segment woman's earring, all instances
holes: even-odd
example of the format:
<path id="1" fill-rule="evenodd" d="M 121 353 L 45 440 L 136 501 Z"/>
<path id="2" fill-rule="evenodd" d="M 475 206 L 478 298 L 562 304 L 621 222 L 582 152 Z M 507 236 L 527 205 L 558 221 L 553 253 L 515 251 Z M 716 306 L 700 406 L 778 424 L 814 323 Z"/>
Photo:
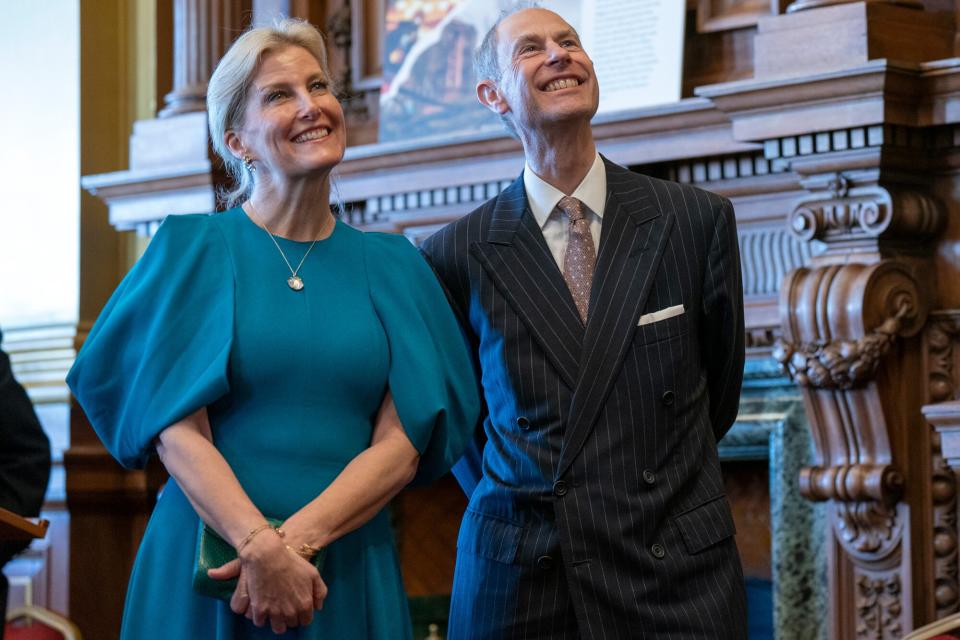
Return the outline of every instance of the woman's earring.
<path id="1" fill-rule="evenodd" d="M 248 155 L 243 155 L 242 161 L 245 167 L 250 173 L 256 173 L 256 168 L 253 162 L 252 157 Z"/>

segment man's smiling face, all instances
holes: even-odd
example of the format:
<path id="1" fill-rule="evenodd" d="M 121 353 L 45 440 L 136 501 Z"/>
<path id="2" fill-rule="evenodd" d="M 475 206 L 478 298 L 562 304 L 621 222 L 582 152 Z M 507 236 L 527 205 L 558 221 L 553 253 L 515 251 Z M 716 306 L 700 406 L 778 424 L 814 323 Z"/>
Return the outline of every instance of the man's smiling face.
<path id="1" fill-rule="evenodd" d="M 597 110 L 599 99 L 599 90 L 592 62 L 582 47 L 578 35 L 572 27 L 555 13 L 542 9 L 528 9 L 513 14 L 503 20 L 498 27 L 498 57 L 502 71 L 500 80 L 496 84 L 498 99 L 492 107 L 511 120 L 517 129 L 523 131 L 536 131 L 572 120 L 590 120 Z"/>

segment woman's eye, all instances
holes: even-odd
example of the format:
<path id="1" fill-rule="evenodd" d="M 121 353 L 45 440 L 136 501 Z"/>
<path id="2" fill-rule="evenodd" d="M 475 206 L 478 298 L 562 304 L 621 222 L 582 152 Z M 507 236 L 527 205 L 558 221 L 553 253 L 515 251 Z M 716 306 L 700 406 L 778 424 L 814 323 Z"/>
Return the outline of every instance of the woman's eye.
<path id="1" fill-rule="evenodd" d="M 309 88 L 313 91 L 321 91 L 326 90 L 328 86 L 326 82 L 317 80 L 311 83 Z"/>
<path id="2" fill-rule="evenodd" d="M 266 98 L 267 102 L 273 102 L 284 97 L 285 93 L 282 91 L 276 90 L 278 91 L 273 91 L 267 94 Z"/>

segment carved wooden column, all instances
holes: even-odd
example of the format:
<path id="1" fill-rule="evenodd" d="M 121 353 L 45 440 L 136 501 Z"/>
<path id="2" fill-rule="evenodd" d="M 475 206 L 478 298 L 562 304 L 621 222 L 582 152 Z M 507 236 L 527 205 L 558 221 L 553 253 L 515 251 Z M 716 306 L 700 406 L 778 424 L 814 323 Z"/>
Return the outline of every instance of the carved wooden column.
<path id="1" fill-rule="evenodd" d="M 922 558 L 930 554 L 922 545 L 927 514 L 921 505 L 921 487 L 928 486 L 931 463 L 930 431 L 914 428 L 925 397 L 923 384 L 904 384 L 908 380 L 922 380 L 923 368 L 918 336 L 934 301 L 931 244 L 947 221 L 943 208 L 918 185 L 886 179 L 879 169 L 833 172 L 832 162 L 817 158 L 795 164 L 812 196 L 798 204 L 789 222 L 794 233 L 803 240 L 823 242 L 825 249 L 809 266 L 792 272 L 780 288 L 783 338 L 774 353 L 801 387 L 819 458 L 817 465 L 801 470 L 800 492 L 810 500 L 830 502 L 833 529 L 828 560 L 834 638 L 895 639 L 914 627 L 914 590 L 926 584 Z"/>
<path id="2" fill-rule="evenodd" d="M 826 536 L 830 638 L 834 640 L 891 640 L 957 609 L 955 538 L 943 534 L 957 514 L 936 434 L 923 418 L 920 408 L 932 401 L 934 384 L 928 380 L 927 325 L 931 312 L 951 303 L 937 277 L 955 278 L 955 266 L 935 256 L 937 243 L 946 232 L 954 185 L 951 172 L 956 118 L 937 106 L 952 92 L 954 16 L 925 10 L 920 2 L 797 0 L 787 14 L 760 19 L 755 41 L 754 80 L 698 89 L 731 117 L 735 140 L 762 142 L 771 168 L 795 177 L 801 189 L 786 222 L 793 236 L 810 247 L 811 263 L 790 272 L 779 286 L 781 336 L 775 354 L 800 387 L 816 448 L 816 462 L 801 472 L 800 492 L 809 499 L 825 503 L 830 525 Z"/>
<path id="3" fill-rule="evenodd" d="M 221 0 L 214 2 L 207 0 L 174 0 L 174 46 L 173 89 L 165 98 L 166 107 L 158 114 L 161 118 L 189 112 L 204 111 L 207 83 L 217 63 L 236 36 L 242 31 L 244 10 L 249 10 L 249 3 L 242 0 Z"/>

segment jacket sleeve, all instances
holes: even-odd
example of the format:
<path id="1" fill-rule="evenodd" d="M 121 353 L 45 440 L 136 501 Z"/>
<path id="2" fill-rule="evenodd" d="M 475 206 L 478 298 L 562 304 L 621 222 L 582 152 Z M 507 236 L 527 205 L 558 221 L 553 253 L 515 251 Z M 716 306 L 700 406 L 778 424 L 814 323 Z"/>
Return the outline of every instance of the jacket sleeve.
<path id="1" fill-rule="evenodd" d="M 445 253 L 442 244 L 443 233 L 438 233 L 427 240 L 423 246 L 422 253 L 443 288 L 448 301 L 467 340 L 472 365 L 479 379 L 481 369 L 479 365 L 477 340 L 467 321 L 468 311 L 459 301 L 463 298 L 462 291 L 458 297 L 452 288 L 463 289 L 456 286 L 455 279 L 445 277 L 448 270 L 439 268 L 437 263 Z M 482 478 L 482 466 L 483 450 L 486 443 L 486 436 L 482 426 L 487 414 L 486 404 L 480 391 L 480 411 L 469 442 L 464 453 L 452 468 L 452 473 L 469 499 Z M 446 266 L 448 261 L 443 261 Z"/>
<path id="2" fill-rule="evenodd" d="M 738 411 L 745 356 L 745 348 L 742 281 L 738 239 L 733 208 L 729 200 L 723 199 L 714 229 L 706 263 L 703 288 L 703 302 L 700 340 L 702 357 L 707 373 L 710 402 L 710 418 L 715 436 L 718 442 L 734 423 Z"/>
<path id="3" fill-rule="evenodd" d="M 0 350 L 0 506 L 22 516 L 31 517 L 39 515 L 46 490 L 51 465 L 49 441 L 40 424 L 30 400 L 25 391 L 13 377 L 10 361 L 6 353 Z"/>

